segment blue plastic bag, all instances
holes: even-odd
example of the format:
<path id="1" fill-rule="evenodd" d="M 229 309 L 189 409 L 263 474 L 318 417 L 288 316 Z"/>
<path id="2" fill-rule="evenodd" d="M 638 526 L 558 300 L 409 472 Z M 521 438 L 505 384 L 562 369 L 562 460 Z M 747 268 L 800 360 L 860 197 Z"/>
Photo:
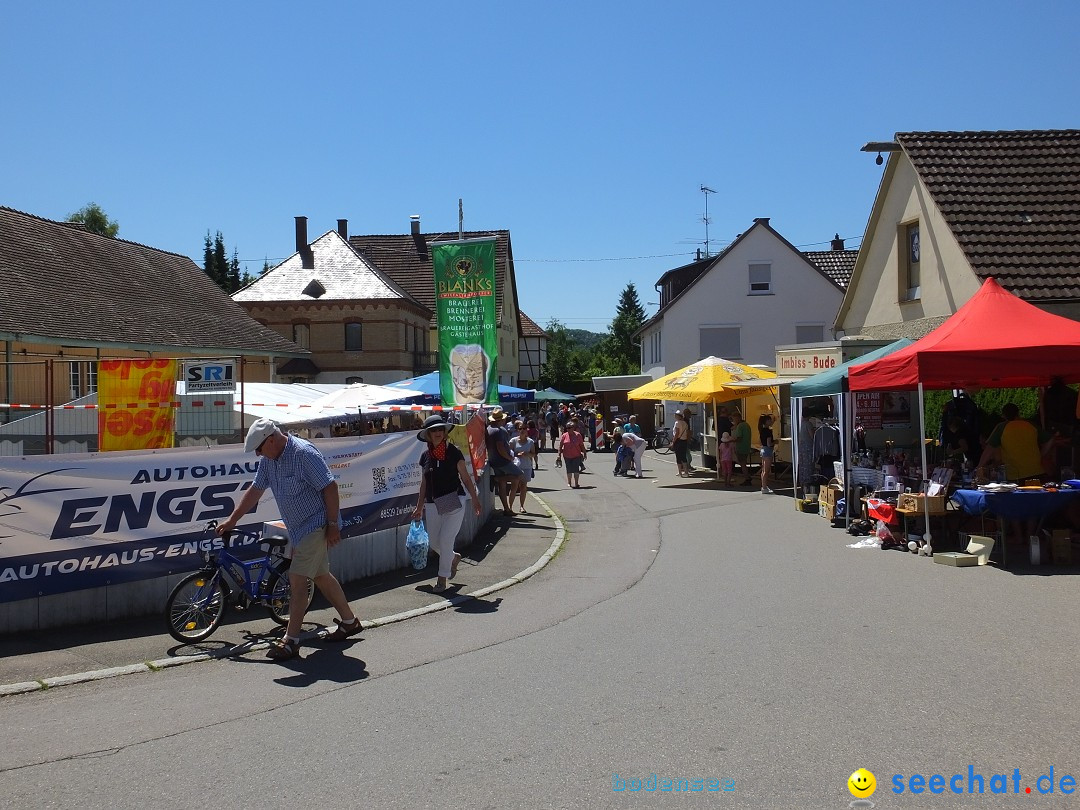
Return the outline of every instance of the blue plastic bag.
<path id="1" fill-rule="evenodd" d="M 422 521 L 413 521 L 406 540 L 406 548 L 409 554 L 412 567 L 416 570 L 423 570 L 428 565 L 429 543 L 429 537 Z"/>

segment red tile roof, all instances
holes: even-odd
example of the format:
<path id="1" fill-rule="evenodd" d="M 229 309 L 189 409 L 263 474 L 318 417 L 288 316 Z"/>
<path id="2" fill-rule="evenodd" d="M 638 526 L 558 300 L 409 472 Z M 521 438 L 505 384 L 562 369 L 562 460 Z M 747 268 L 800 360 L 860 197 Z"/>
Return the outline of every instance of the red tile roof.
<path id="1" fill-rule="evenodd" d="M 977 276 L 983 280 L 992 276 L 1005 288 L 1029 301 L 1080 298 L 1080 130 L 1044 130 L 1036 131 L 932 132 L 898 132 L 895 137 L 927 188 Z"/>
<path id="2" fill-rule="evenodd" d="M 520 331 L 521 337 L 548 337 L 547 333 L 522 311 L 519 311 Z"/>

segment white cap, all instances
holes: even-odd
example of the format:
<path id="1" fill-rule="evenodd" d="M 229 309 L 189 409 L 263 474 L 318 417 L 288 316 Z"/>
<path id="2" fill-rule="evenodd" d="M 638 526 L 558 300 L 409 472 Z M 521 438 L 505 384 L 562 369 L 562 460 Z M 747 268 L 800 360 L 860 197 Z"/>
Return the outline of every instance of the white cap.
<path id="1" fill-rule="evenodd" d="M 265 439 L 275 433 L 280 432 L 278 425 L 273 420 L 266 418 L 260 418 L 253 423 L 249 429 L 245 441 L 245 452 L 253 452 L 262 444 Z"/>

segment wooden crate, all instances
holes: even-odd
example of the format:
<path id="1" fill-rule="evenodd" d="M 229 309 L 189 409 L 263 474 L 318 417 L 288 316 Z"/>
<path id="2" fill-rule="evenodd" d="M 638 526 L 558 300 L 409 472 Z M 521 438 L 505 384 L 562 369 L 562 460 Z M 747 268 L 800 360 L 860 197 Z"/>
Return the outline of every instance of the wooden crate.
<path id="1" fill-rule="evenodd" d="M 921 514 L 925 513 L 924 504 L 924 499 L 928 499 L 929 514 L 943 514 L 946 510 L 946 497 L 941 495 L 927 496 L 922 494 L 908 493 L 903 493 L 899 495 L 897 506 L 901 509 L 910 510 Z"/>

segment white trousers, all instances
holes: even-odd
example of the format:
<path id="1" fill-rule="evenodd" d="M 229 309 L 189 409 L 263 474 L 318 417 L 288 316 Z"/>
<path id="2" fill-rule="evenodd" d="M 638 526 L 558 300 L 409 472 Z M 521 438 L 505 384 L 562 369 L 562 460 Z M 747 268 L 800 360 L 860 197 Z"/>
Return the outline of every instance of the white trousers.
<path id="1" fill-rule="evenodd" d="M 425 503 L 424 514 L 424 523 L 429 536 L 429 547 L 439 555 L 439 564 L 438 577 L 449 578 L 455 552 L 454 547 L 456 538 L 459 531 L 465 515 L 465 496 L 459 496 L 461 507 L 453 512 L 440 515 L 434 503 Z"/>
<path id="2" fill-rule="evenodd" d="M 636 473 L 636 477 L 642 477 L 642 461 L 643 455 L 647 446 L 647 443 L 643 442 L 638 445 L 636 449 L 633 449 L 633 457 Z"/>

